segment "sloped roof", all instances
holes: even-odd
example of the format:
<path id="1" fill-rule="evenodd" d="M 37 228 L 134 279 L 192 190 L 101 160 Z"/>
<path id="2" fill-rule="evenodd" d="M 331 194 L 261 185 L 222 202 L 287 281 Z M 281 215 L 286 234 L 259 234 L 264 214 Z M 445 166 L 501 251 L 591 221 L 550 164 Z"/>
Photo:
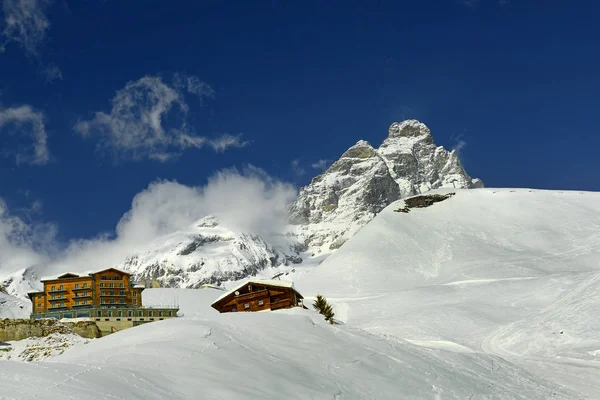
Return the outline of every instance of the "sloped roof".
<path id="1" fill-rule="evenodd" d="M 69 275 L 73 275 L 73 277 L 82 277 L 86 276 L 85 274 L 70 272 L 64 272 L 59 274 L 50 276 L 45 276 L 40 279 L 40 281 L 44 281 L 55 280 L 59 279 L 64 276 Z"/>
<path id="2" fill-rule="evenodd" d="M 294 286 L 293 282 L 289 281 L 269 280 L 249 280 L 240 284 L 228 291 L 223 294 L 211 304 L 214 305 L 225 298 L 234 293 L 238 290 L 249 284 L 253 284 L 278 287 L 289 288 L 296 290 Z"/>
<path id="3" fill-rule="evenodd" d="M 73 277 L 86 277 L 103 272 L 107 271 L 112 270 L 131 276 L 133 274 L 114 268 L 109 268 L 105 269 L 96 271 L 92 270 L 79 273 L 71 272 L 65 272 L 55 275 L 49 276 L 45 276 L 40 279 L 40 281 L 45 282 L 43 281 L 57 280 L 64 276 L 69 275 L 73 275 Z"/>

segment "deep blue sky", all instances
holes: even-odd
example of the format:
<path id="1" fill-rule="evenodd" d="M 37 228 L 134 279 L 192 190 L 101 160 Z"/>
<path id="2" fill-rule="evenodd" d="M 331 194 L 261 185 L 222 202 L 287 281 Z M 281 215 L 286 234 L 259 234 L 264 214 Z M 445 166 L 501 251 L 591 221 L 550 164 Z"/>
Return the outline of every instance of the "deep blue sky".
<path id="1" fill-rule="evenodd" d="M 251 163 L 279 178 L 303 186 L 317 173 L 310 165 L 320 159 L 333 160 L 360 138 L 379 146 L 392 122 L 417 117 L 429 126 L 437 143 L 451 148 L 459 139 L 466 143 L 461 157 L 466 170 L 489 186 L 600 190 L 599 122 L 600 64 L 600 4 L 593 2 L 511 0 L 351 1 L 320 0 L 316 1 L 149 1 L 56 1 L 44 12 L 51 24 L 35 55 L 10 40 L 0 58 L 0 107 L 7 108 L 27 104 L 44 115 L 51 161 L 44 165 L 16 164 L 14 157 L 0 157 L 0 195 L 15 213 L 39 199 L 44 211 L 37 218 L 58 223 L 62 239 L 85 237 L 111 230 L 130 206 L 132 197 L 157 178 L 174 179 L 187 185 L 202 185 L 214 170 Z M 84 139 L 72 129 L 77 120 L 93 118 L 95 111 L 110 112 L 110 102 L 116 91 L 146 75 L 168 77 L 177 72 L 196 76 L 213 87 L 216 97 L 201 103 L 189 99 L 188 122 L 196 133 L 210 137 L 224 133 L 242 134 L 252 145 L 216 153 L 208 148 L 185 150 L 180 158 L 163 163 L 149 160 L 114 162 L 114 157 L 96 152 L 97 138 Z M 25 140 L 0 129 L 0 148 L 6 151 Z M 61 69 L 63 79 L 47 83 L 42 71 L 53 65 Z M 298 176 L 290 164 L 295 159 L 307 173 Z"/>

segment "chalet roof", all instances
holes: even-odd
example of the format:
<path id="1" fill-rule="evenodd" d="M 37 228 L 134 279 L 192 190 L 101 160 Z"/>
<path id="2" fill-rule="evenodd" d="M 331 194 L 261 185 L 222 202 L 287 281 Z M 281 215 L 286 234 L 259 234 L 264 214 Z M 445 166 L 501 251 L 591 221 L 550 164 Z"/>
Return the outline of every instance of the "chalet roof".
<path id="1" fill-rule="evenodd" d="M 269 280 L 249 280 L 240 284 L 228 291 L 223 294 L 217 299 L 212 303 L 213 305 L 217 303 L 232 294 L 236 291 L 244 287 L 249 284 L 255 284 L 260 285 L 280 287 L 289 288 L 296 290 L 294 286 L 293 282 L 289 281 Z"/>
<path id="2" fill-rule="evenodd" d="M 77 273 L 73 272 L 65 272 L 55 275 L 49 276 L 45 276 L 40 279 L 41 282 L 48 281 L 57 280 L 63 277 L 86 277 L 103 272 L 111 270 L 117 271 L 126 275 L 131 276 L 133 274 L 114 268 L 107 268 L 109 269 L 98 270 L 100 271 L 91 270 Z"/>

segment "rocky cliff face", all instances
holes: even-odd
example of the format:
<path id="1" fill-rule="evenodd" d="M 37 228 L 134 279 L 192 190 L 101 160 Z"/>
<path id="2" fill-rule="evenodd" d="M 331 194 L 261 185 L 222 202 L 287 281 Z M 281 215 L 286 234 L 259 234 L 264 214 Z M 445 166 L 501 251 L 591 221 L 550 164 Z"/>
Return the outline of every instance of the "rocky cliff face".
<path id="1" fill-rule="evenodd" d="M 460 188 L 474 188 L 484 186 L 480 180 L 471 178 L 463 168 L 455 151 L 448 151 L 440 146 L 436 146 L 427 125 L 415 120 L 408 120 L 400 123 L 396 122 L 389 127 L 388 136 L 377 150 L 365 141 L 360 141 L 349 149 L 322 174 L 314 178 L 309 185 L 301 189 L 300 194 L 290 210 L 291 222 L 296 225 L 295 231 L 313 253 L 329 252 L 338 248 L 358 230 L 367 223 L 380 211 L 395 200 L 441 187 Z"/>

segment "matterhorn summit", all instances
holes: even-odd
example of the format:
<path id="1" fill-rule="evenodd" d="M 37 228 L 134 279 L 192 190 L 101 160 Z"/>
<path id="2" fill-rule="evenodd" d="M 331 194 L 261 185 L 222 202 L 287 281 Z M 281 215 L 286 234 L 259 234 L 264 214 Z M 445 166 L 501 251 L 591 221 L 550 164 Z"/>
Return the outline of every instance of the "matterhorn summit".
<path id="1" fill-rule="evenodd" d="M 296 233 L 304 239 L 306 244 L 313 253 L 329 252 L 339 247 L 359 229 L 367 223 L 380 211 L 395 200 L 443 187 L 452 188 L 475 188 L 484 186 L 479 179 L 471 179 L 462 166 L 455 150 L 449 151 L 435 144 L 429 128 L 424 124 L 416 120 L 407 120 L 402 122 L 393 122 L 388 131 L 388 136 L 377 150 L 364 140 L 359 141 L 347 151 L 322 174 L 314 178 L 310 184 L 301 189 L 299 196 L 291 208 L 291 222 L 296 225 Z"/>

